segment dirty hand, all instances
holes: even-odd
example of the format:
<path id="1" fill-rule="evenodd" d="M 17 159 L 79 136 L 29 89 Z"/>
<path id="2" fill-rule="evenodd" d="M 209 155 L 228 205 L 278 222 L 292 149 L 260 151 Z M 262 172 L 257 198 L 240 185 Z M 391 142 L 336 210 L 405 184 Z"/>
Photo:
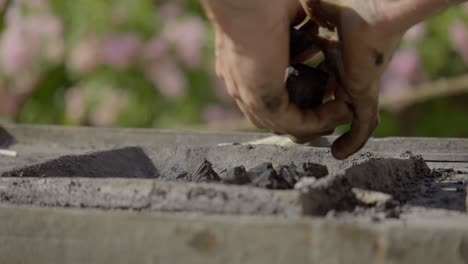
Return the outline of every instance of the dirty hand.
<path id="1" fill-rule="evenodd" d="M 333 64 L 336 77 L 336 86 L 335 96 L 344 99 L 348 104 L 353 114 L 353 119 L 350 131 L 346 133 L 336 140 L 332 147 L 332 154 L 339 159 L 344 159 L 359 150 L 366 142 L 377 126 L 379 121 L 378 106 L 379 79 L 397 47 L 404 31 L 392 31 L 383 22 L 384 17 L 378 8 L 377 1 L 367 0 L 300 0 L 311 19 L 325 27 L 336 28 L 339 37 L 339 41 L 335 51 L 329 51 L 328 64 Z"/>
<path id="2" fill-rule="evenodd" d="M 339 125 L 351 122 L 352 114 L 344 101 L 336 100 L 330 101 L 311 111 L 305 111 L 300 109 L 294 104 L 290 102 L 285 84 L 285 72 L 290 63 L 289 49 L 290 33 L 290 28 L 300 10 L 303 11 L 299 1 L 283 0 L 201 0 L 207 14 L 214 26 L 216 37 L 216 70 L 218 75 L 225 80 L 229 94 L 234 97 L 239 107 L 254 125 L 261 128 L 266 128 L 278 134 L 288 134 L 292 136 L 293 140 L 303 142 L 309 141 L 320 135 L 330 133 Z"/>
<path id="3" fill-rule="evenodd" d="M 313 21 L 323 26 L 336 27 L 339 38 L 339 43 L 335 51 L 330 51 L 327 60 L 331 60 L 334 67 L 338 85 L 334 96 L 342 98 L 348 102 L 353 115 L 353 119 L 350 131 L 346 133 L 335 141 L 332 148 L 333 155 L 339 159 L 343 159 L 359 150 L 366 142 L 377 126 L 379 121 L 378 108 L 378 99 L 380 78 L 395 51 L 398 47 L 403 34 L 410 27 L 444 10 L 452 5 L 467 1 L 463 0 L 442 1 L 438 0 L 300 0 L 306 11 Z"/>

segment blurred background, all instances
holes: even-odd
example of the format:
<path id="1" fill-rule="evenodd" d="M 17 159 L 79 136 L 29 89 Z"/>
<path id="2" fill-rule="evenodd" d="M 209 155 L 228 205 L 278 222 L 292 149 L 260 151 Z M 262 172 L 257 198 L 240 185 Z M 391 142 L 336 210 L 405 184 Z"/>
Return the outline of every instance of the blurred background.
<path id="1" fill-rule="evenodd" d="M 75 1 L 53 0 L 0 0 L 0 120 L 20 123 L 126 127 L 199 128 L 222 130 L 252 130 L 226 92 L 223 83 L 215 77 L 213 62 L 214 51 L 212 30 L 206 20 L 197 0 L 172 1 L 138 0 L 83 0 Z M 381 99 L 381 124 L 374 136 L 429 136 L 468 137 L 468 5 L 464 4 L 410 29 L 405 36 L 401 48 L 395 56 L 382 80 Z"/>

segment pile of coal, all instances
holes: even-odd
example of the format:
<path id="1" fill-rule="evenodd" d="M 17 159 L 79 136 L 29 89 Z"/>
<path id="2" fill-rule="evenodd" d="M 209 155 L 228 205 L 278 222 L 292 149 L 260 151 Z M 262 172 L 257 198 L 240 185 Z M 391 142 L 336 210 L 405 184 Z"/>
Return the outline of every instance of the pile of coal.
<path id="1" fill-rule="evenodd" d="M 293 164 L 279 166 L 275 169 L 271 163 L 263 163 L 247 171 L 244 166 L 238 166 L 223 171 L 218 174 L 213 168 L 212 164 L 205 159 L 193 175 L 178 168 L 172 169 L 163 179 L 182 181 L 201 182 L 210 182 L 237 185 L 245 185 L 262 188 L 282 190 L 293 189 L 295 185 L 301 178 L 306 177 L 322 178 L 328 175 L 328 171 L 327 167 L 319 164 L 311 163 L 301 163 L 297 165 Z"/>

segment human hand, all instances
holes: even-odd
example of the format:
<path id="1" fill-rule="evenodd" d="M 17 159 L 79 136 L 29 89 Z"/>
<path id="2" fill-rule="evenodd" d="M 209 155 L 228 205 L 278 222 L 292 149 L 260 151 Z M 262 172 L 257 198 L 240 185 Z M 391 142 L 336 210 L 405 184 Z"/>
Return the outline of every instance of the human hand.
<path id="1" fill-rule="evenodd" d="M 218 75 L 225 80 L 229 94 L 234 97 L 238 105 L 251 122 L 258 127 L 269 129 L 278 134 L 289 134 L 296 142 L 305 142 L 313 140 L 317 136 L 330 133 L 339 125 L 351 122 L 352 114 L 344 100 L 331 100 L 311 110 L 303 110 L 290 101 L 285 84 L 285 72 L 290 63 L 289 45 L 291 24 L 302 21 L 296 19 L 302 9 L 299 1 L 281 0 L 201 0 L 210 20 L 214 26 L 216 37 L 216 70 Z"/>
<path id="2" fill-rule="evenodd" d="M 336 27 L 339 39 L 338 45 L 330 48 L 326 59 L 327 65 L 333 65 L 337 81 L 335 96 L 344 99 L 348 104 L 353 114 L 351 129 L 335 141 L 332 147 L 332 154 L 339 159 L 344 159 L 362 148 L 377 126 L 379 121 L 378 106 L 379 80 L 393 54 L 398 47 L 402 36 L 404 32 L 404 28 L 395 27 L 394 21 L 389 21 L 382 8 L 382 1 L 372 0 L 301 0 L 305 10 L 312 19 L 312 23 L 317 22 L 323 26 L 331 28 Z"/>

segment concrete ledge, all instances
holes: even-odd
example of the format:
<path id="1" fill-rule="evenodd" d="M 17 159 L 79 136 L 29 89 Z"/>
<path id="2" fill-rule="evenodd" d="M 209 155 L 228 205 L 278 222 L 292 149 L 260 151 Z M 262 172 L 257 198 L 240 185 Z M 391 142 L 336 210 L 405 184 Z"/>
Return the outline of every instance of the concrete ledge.
<path id="1" fill-rule="evenodd" d="M 81 178 L 0 178 L 0 201 L 20 205 L 28 205 L 62 207 L 113 209 L 125 209 L 168 212 L 193 212 L 209 214 L 225 214 L 278 215 L 291 217 L 303 215 L 303 206 L 300 199 L 300 193 L 293 191 L 274 191 L 250 187 L 223 185 L 219 184 L 170 182 L 162 180 L 127 179 L 107 178 L 103 179 Z"/>
<path id="2" fill-rule="evenodd" d="M 372 226 L 361 224 L 309 218 L 299 219 L 287 219 L 264 217 L 201 216 L 181 214 L 142 213 L 123 211 L 104 212 L 89 210 L 13 207 L 0 204 L 0 263 L 146 263 L 257 263 L 409 263 L 443 263 L 460 264 L 468 262 L 468 218 L 452 218 L 444 223 L 434 220 L 407 221 L 407 223 L 393 222 Z"/>

